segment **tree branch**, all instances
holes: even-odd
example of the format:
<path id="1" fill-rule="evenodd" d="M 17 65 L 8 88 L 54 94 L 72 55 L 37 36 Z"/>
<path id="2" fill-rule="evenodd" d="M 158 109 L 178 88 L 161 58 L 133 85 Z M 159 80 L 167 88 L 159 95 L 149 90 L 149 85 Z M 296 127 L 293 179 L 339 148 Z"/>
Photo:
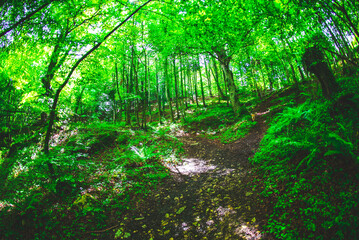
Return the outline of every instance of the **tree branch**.
<path id="1" fill-rule="evenodd" d="M 12 30 L 29 19 L 38 12 L 45 8 L 53 2 L 55 0 L 50 0 L 50 1 L 44 4 L 26 16 L 21 19 L 13 25 L 6 29 L 2 32 L 0 34 L 0 38 L 5 35 Z"/>
<path id="2" fill-rule="evenodd" d="M 59 87 L 56 92 L 51 110 L 50 114 L 48 127 L 45 138 L 43 151 L 47 154 L 49 153 L 49 144 L 52 128 L 55 118 L 55 113 L 60 94 L 62 90 L 68 83 L 72 75 L 81 62 L 86 59 L 89 55 L 97 49 L 116 31 L 141 9 L 144 7 L 153 0 L 149 0 L 139 7 L 132 13 L 123 21 L 119 24 L 111 31 L 106 35 L 102 41 L 98 43 L 88 51 L 79 59 L 77 61 L 73 66 L 67 76 L 65 80 Z M 50 171 L 51 173 L 51 169 L 49 165 Z"/>
<path id="3" fill-rule="evenodd" d="M 350 59 L 345 56 L 342 55 L 330 50 L 327 48 L 322 48 L 325 50 L 329 52 L 330 53 L 334 54 L 343 59 L 349 62 L 354 65 L 354 66 L 359 67 L 359 65 L 357 63 Z"/>

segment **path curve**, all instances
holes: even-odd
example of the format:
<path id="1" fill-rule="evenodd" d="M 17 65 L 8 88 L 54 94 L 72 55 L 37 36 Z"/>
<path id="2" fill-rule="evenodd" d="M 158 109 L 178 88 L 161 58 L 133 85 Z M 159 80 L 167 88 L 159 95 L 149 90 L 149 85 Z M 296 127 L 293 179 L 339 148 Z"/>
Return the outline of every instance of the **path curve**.
<path id="1" fill-rule="evenodd" d="M 181 165 L 169 167 L 173 177 L 165 182 L 159 189 L 138 206 L 133 214 L 137 217 L 124 219 L 118 231 L 118 239 L 223 239 L 241 239 L 254 240 L 271 238 L 262 233 L 262 227 L 267 218 L 266 214 L 268 206 L 255 192 L 253 188 L 253 174 L 251 174 L 251 166 L 248 161 L 249 157 L 253 156 L 266 130 L 266 125 L 260 115 L 257 120 L 257 124 L 246 137 L 230 144 L 222 144 L 217 140 L 211 140 L 194 134 L 181 136 L 180 140 L 184 143 L 185 156 Z"/>

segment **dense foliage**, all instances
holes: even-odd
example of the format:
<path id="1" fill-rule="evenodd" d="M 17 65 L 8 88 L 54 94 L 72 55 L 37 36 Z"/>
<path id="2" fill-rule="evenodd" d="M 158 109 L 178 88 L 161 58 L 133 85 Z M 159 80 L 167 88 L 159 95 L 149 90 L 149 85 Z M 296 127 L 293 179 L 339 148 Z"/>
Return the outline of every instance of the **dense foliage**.
<path id="1" fill-rule="evenodd" d="M 359 178 L 358 171 L 359 162 L 358 141 L 358 98 L 354 95 L 346 95 L 346 103 L 340 98 L 335 102 L 330 102 L 319 100 L 312 101 L 308 100 L 301 105 L 287 108 L 274 118 L 267 134 L 262 141 L 260 150 L 252 160 L 264 176 L 264 189 L 262 194 L 274 198 L 275 205 L 273 213 L 268 224 L 268 228 L 277 238 L 290 239 L 306 238 L 313 239 L 347 239 L 356 238 L 359 220 L 357 215 L 358 207 L 357 201 L 359 194 L 357 187 Z"/>
<path id="2" fill-rule="evenodd" d="M 260 125 L 268 124 L 269 128 L 258 150 L 251 161 L 260 177 L 257 184 L 262 187 L 262 197 L 273 198 L 274 209 L 267 224 L 267 231 L 279 239 L 358 239 L 358 141 L 359 37 L 358 2 L 346 0 L 294 0 L 187 0 L 147 0 L 4 0 L 0 5 L 0 238 L 80 238 L 82 233 L 90 234 L 99 229 L 103 229 L 126 211 L 136 207 L 134 202 L 142 199 L 169 175 L 167 165 L 176 163 L 182 145 L 175 135 L 181 132 L 197 133 L 222 143 L 234 143 Z"/>

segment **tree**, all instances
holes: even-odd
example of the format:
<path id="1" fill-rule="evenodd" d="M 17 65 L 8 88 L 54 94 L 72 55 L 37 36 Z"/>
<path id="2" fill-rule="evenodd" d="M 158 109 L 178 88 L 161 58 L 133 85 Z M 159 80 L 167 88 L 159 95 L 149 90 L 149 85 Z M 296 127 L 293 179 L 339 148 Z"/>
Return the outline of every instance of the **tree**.
<path id="1" fill-rule="evenodd" d="M 324 59 L 324 56 L 322 52 L 317 46 L 313 47 L 307 48 L 303 56 L 303 61 L 306 67 L 310 72 L 314 73 L 320 83 L 323 93 L 323 95 L 327 98 L 332 98 L 335 93 L 338 89 L 338 86 L 335 80 L 333 73 L 332 73 Z"/>
<path id="2" fill-rule="evenodd" d="M 55 120 L 56 110 L 60 94 L 63 89 L 68 83 L 69 82 L 72 75 L 76 69 L 80 64 L 83 61 L 93 52 L 101 46 L 106 40 L 108 38 L 115 32 L 134 15 L 141 9 L 153 0 L 149 0 L 143 4 L 130 14 L 127 18 L 117 25 L 109 32 L 104 36 L 103 40 L 94 45 L 91 49 L 86 52 L 81 58 L 76 61 L 67 75 L 63 83 L 60 85 L 55 94 L 49 118 L 47 131 L 46 134 L 44 141 L 44 145 L 43 150 L 45 154 L 49 154 L 49 144 L 53 125 Z M 55 178 L 55 171 L 51 163 L 47 162 L 52 177 Z"/>
<path id="3" fill-rule="evenodd" d="M 4 36 L 12 30 L 23 24 L 28 21 L 36 14 L 40 12 L 56 0 L 33 1 L 29 0 L 25 1 L 7 0 L 2 3 L 1 6 L 3 10 L 0 15 L 3 20 L 1 23 L 2 30 L 0 33 L 0 38 Z M 19 16 L 22 17 L 18 20 L 17 20 Z M 5 16 L 7 18 L 5 21 Z"/>

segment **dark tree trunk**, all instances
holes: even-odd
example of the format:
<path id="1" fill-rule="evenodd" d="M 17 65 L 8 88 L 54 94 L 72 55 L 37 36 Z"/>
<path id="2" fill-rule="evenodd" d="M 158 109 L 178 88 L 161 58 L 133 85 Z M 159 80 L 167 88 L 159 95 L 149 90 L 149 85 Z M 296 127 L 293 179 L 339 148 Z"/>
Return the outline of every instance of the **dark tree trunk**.
<path id="1" fill-rule="evenodd" d="M 309 47 L 311 48 L 307 48 L 303 56 L 303 62 L 308 71 L 314 74 L 317 78 L 320 83 L 322 90 L 324 96 L 329 99 L 338 91 L 338 86 L 335 80 L 334 76 L 329 67 L 325 61 L 324 56 L 321 50 L 316 47 Z"/>

